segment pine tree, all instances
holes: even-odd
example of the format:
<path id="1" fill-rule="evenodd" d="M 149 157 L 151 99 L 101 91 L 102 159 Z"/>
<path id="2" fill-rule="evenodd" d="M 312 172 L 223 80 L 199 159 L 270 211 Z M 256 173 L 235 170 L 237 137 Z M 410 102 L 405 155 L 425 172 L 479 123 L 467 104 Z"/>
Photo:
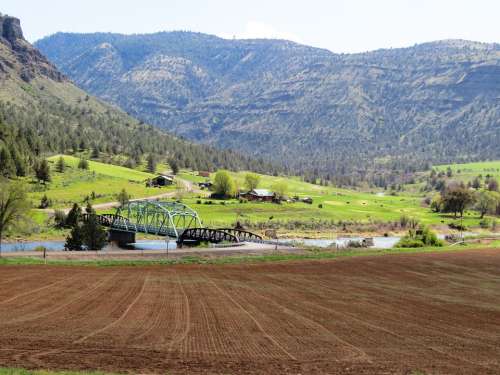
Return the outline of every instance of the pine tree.
<path id="1" fill-rule="evenodd" d="M 26 176 L 27 169 L 27 165 L 26 161 L 21 155 L 16 147 L 13 147 L 11 153 L 13 162 L 15 166 L 16 170 L 16 175 L 20 177 Z"/>
<path id="2" fill-rule="evenodd" d="M 50 168 L 46 159 L 42 159 L 41 161 L 36 162 L 34 167 L 35 171 L 36 178 L 41 182 L 45 183 L 51 181 L 50 170 Z"/>
<path id="3" fill-rule="evenodd" d="M 81 209 L 77 203 L 74 203 L 72 208 L 68 213 L 66 218 L 65 225 L 67 227 L 72 227 L 76 226 L 80 219 L 82 214 L 82 210 Z"/>
<path id="4" fill-rule="evenodd" d="M 168 163 L 171 169 L 173 174 L 176 175 L 179 171 L 179 165 L 176 159 L 172 158 L 171 157 L 168 161 Z"/>
<path id="5" fill-rule="evenodd" d="M 12 159 L 10 152 L 5 148 L 1 148 L 0 151 L 0 174 L 4 177 L 10 178 L 16 176 L 16 168 L 13 160 Z"/>
<path id="6" fill-rule="evenodd" d="M 92 150 L 91 159 L 98 159 L 100 155 L 100 152 L 98 147 L 96 146 L 94 146 Z"/>
<path id="7" fill-rule="evenodd" d="M 72 250 L 81 251 L 83 248 L 83 231 L 81 226 L 77 222 L 77 224 L 73 226 L 71 231 L 69 235 L 66 239 L 65 248 L 67 250 Z"/>
<path id="8" fill-rule="evenodd" d="M 154 156 L 151 152 L 148 156 L 147 163 L 147 168 L 148 172 L 153 173 L 157 172 L 156 171 L 156 161 Z"/>
<path id="9" fill-rule="evenodd" d="M 79 160 L 78 167 L 80 169 L 88 170 L 89 168 L 89 166 L 88 161 L 82 158 Z"/>
<path id="10" fill-rule="evenodd" d="M 89 215 L 88 219 L 82 227 L 83 239 L 83 243 L 88 250 L 100 250 L 106 245 L 107 241 L 107 233 L 105 229 L 98 223 L 96 215 Z"/>
<path id="11" fill-rule="evenodd" d="M 63 173 L 65 170 L 65 162 L 63 157 L 61 156 L 60 156 L 57 161 L 56 164 L 56 171 L 60 173 Z"/>

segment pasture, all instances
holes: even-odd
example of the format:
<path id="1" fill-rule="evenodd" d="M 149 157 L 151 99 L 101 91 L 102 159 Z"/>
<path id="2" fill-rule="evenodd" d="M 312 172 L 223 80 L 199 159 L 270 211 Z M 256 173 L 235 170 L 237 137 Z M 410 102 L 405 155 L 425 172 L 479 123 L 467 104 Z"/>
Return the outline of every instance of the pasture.
<path id="1" fill-rule="evenodd" d="M 458 164 L 443 165 L 435 166 L 434 169 L 441 171 L 446 171 L 449 166 L 452 169 L 455 180 L 456 179 L 467 181 L 471 180 L 477 176 L 481 174 L 484 179 L 487 175 L 500 179 L 500 161 L 489 161 L 485 162 L 481 162 Z"/>
<path id="2" fill-rule="evenodd" d="M 153 178 L 153 174 L 118 166 L 97 162 L 89 161 L 89 170 L 77 169 L 79 159 L 72 156 L 64 156 L 66 170 L 62 173 L 55 172 L 55 164 L 60 155 L 56 155 L 48 159 L 51 169 L 52 181 L 45 186 L 38 184 L 31 184 L 31 190 L 30 197 L 36 206 L 45 193 L 50 200 L 51 198 L 53 208 L 71 207 L 74 202 L 82 204 L 87 196 L 91 196 L 94 191 L 96 199 L 92 199 L 92 203 L 102 203 L 116 200 L 116 196 L 123 188 L 134 198 L 153 196 L 167 191 L 173 187 L 160 189 L 145 187 L 145 181 L 149 178 Z"/>
<path id="3" fill-rule="evenodd" d="M 390 373 L 395 374 L 498 374 L 500 370 L 500 249 L 482 249 L 456 252 L 438 252 L 345 258 L 334 260 L 300 261 L 252 264 L 114 267 L 20 266 L 2 266 L 0 284 L 0 342 L 0 366 L 58 370 L 180 374 L 329 373 L 358 374 Z"/>

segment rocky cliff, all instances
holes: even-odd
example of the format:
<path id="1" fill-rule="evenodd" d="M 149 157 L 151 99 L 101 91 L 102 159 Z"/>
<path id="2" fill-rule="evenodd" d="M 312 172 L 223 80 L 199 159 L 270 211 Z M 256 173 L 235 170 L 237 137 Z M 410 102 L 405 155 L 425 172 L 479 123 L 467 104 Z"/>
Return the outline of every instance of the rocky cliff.
<path id="1" fill-rule="evenodd" d="M 24 82 L 29 82 L 39 75 L 61 82 L 66 78 L 36 49 L 31 46 L 24 38 L 19 19 L 5 15 L 0 15 L 0 77 L 6 77 L 9 73 L 19 76 Z"/>

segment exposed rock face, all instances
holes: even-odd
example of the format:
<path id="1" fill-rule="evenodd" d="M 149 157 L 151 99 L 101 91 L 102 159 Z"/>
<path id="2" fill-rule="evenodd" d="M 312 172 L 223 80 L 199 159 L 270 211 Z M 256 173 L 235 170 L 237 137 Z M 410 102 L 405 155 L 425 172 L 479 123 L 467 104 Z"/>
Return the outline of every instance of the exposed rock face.
<path id="1" fill-rule="evenodd" d="M 2 37 L 8 41 L 13 44 L 18 39 L 24 39 L 22 31 L 20 24 L 20 20 L 16 18 L 7 16 L 0 16 L 0 29 Z"/>
<path id="2" fill-rule="evenodd" d="M 19 19 L 12 17 L 0 14 L 0 77 L 9 74 L 17 74 L 24 82 L 29 82 L 38 75 L 41 75 L 59 82 L 64 81 L 64 77 L 39 51 L 32 47 L 30 43 L 25 40 L 23 34 Z"/>

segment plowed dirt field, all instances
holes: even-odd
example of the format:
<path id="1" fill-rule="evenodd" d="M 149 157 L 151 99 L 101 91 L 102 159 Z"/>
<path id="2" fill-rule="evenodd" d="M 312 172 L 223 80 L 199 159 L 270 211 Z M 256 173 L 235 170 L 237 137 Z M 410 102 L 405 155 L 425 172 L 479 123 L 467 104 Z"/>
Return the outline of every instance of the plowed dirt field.
<path id="1" fill-rule="evenodd" d="M 120 267 L 0 266 L 0 366 L 54 369 L 95 369 L 117 372 L 177 374 L 182 373 L 215 374 L 280 373 L 309 374 L 414 374 L 500 374 L 500 250 L 469 251 L 343 258 L 339 260 L 235 265 Z"/>

